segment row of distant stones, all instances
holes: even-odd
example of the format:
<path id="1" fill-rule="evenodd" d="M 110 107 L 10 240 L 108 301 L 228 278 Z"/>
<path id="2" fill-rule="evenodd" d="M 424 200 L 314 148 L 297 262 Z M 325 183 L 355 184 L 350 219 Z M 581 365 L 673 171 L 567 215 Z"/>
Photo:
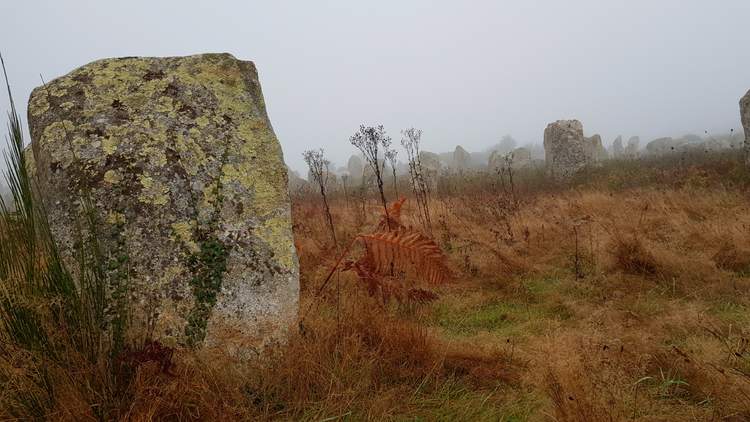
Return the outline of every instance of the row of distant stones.
<path id="1" fill-rule="evenodd" d="M 607 153 L 603 147 L 599 135 L 584 137 L 582 123 L 577 120 L 559 120 L 548 125 L 545 130 L 544 135 L 545 163 L 552 176 L 560 181 L 569 179 L 582 168 L 601 161 L 607 157 Z M 691 145 L 686 140 L 665 137 L 652 140 L 646 147 L 646 152 L 650 155 L 663 155 L 676 149 L 684 151 Z M 746 165 L 750 166 L 750 90 L 739 101 L 741 121 L 744 129 L 744 142 L 743 147 Z M 638 155 L 639 137 L 630 138 L 625 148 L 622 143 L 622 137 L 618 136 L 612 144 L 612 153 L 614 158 L 633 158 Z"/>
<path id="2" fill-rule="evenodd" d="M 297 320 L 299 293 L 299 267 L 293 239 L 287 172 L 280 146 L 269 121 L 255 65 L 226 54 L 208 54 L 184 57 L 107 59 L 93 62 L 34 90 L 29 101 L 28 114 L 32 143 L 26 157 L 48 211 L 51 229 L 60 246 L 63 258 L 74 268 L 84 197 L 95 206 L 104 255 L 111 261 L 109 294 L 126 295 L 134 310 L 133 320 L 147 326 L 150 335 L 169 345 L 219 343 L 242 354 L 278 341 Z M 584 167 L 608 157 L 599 135 L 584 137 L 581 121 L 562 120 L 549 124 L 544 132 L 545 162 L 556 179 L 567 179 Z M 494 153 L 489 159 L 489 167 L 522 166 L 532 162 L 530 150 L 517 147 L 510 155 Z M 440 167 L 439 155 L 423 151 L 419 158 L 428 178 L 435 175 Z M 636 155 L 639 141 L 635 136 L 624 147 L 619 137 L 612 146 L 614 156 Z M 739 102 L 746 139 L 750 139 L 750 92 Z M 460 146 L 453 152 L 453 166 L 467 169 L 471 155 Z M 356 156 L 347 162 L 351 175 L 362 174 L 367 167 Z M 118 279 L 126 267 L 127 279 Z"/>
<path id="3" fill-rule="evenodd" d="M 584 167 L 599 163 L 607 159 L 633 159 L 643 156 L 657 156 L 678 152 L 686 152 L 692 150 L 719 150 L 729 148 L 743 148 L 747 151 L 745 139 L 750 139 L 750 91 L 740 101 L 741 118 L 745 132 L 744 137 L 727 139 L 703 139 L 696 135 L 686 135 L 681 138 L 664 137 L 655 139 L 647 143 L 644 150 L 640 151 L 640 139 L 637 135 L 630 137 L 625 144 L 621 135 L 614 139 L 609 152 L 603 145 L 601 135 L 584 136 L 583 125 L 579 120 L 559 120 L 549 124 L 544 131 L 544 142 L 545 164 L 549 172 L 555 179 L 564 181 L 569 179 Z M 426 151 L 421 151 L 419 156 L 423 172 L 431 182 L 436 183 L 436 176 L 442 170 L 461 172 L 476 166 L 476 159 L 459 144 L 454 150 L 451 156 L 441 155 Z M 534 165 L 531 151 L 527 148 L 519 147 L 507 152 L 495 150 L 489 155 L 486 168 L 491 172 L 498 172 L 507 168 L 517 169 Z M 363 178 L 367 179 L 371 172 L 358 155 L 352 155 L 349 159 L 344 173 L 355 183 Z M 333 176 L 328 182 L 335 183 L 335 174 Z M 296 183 L 305 183 L 300 178 Z"/>
<path id="4" fill-rule="evenodd" d="M 601 139 L 598 134 L 588 138 L 583 135 L 583 128 L 581 122 L 577 120 L 559 120 L 548 125 L 544 133 L 544 144 L 546 165 L 553 177 L 559 180 L 565 180 L 569 179 L 582 168 L 602 160 L 606 155 L 601 143 Z M 750 167 L 750 90 L 739 101 L 741 121 L 744 129 L 744 151 L 746 164 Z M 618 136 L 612 144 L 612 153 L 615 158 L 632 158 L 638 155 L 639 137 L 630 138 L 626 147 L 623 147 L 622 138 Z M 646 146 L 646 152 L 652 155 L 660 155 L 674 150 L 685 144 L 678 140 L 667 137 L 653 140 Z"/>

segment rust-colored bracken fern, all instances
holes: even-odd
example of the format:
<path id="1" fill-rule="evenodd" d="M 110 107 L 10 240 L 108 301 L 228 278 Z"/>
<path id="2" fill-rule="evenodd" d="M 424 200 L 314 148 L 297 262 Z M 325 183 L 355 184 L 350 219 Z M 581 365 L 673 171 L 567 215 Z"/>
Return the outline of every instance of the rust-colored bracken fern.
<path id="1" fill-rule="evenodd" d="M 437 284 L 445 281 L 449 275 L 449 271 L 445 263 L 445 255 L 434 241 L 418 231 L 411 229 L 401 229 L 362 235 L 358 237 L 364 245 L 366 250 L 365 255 L 361 260 L 372 272 L 382 275 L 393 275 L 401 273 L 412 275 L 430 283 Z"/>
<path id="2" fill-rule="evenodd" d="M 382 216 L 378 225 L 378 231 L 368 234 L 359 234 L 351 245 L 358 242 L 364 247 L 364 254 L 358 259 L 345 262 L 342 269 L 356 272 L 361 282 L 366 285 L 370 295 L 381 294 L 384 300 L 393 297 L 399 301 L 423 303 L 435 300 L 438 296 L 433 292 L 423 289 L 407 288 L 406 281 L 410 279 L 418 280 L 432 284 L 439 284 L 449 279 L 451 274 L 446 263 L 446 257 L 436 243 L 424 234 L 403 224 L 401 220 L 401 211 L 406 199 L 402 198 L 390 206 L 387 213 Z"/>
<path id="3" fill-rule="evenodd" d="M 406 200 L 402 198 L 388 207 L 388 213 L 383 215 L 378 224 L 378 230 L 373 233 L 358 235 L 338 258 L 335 264 L 319 288 L 316 296 L 320 295 L 337 270 L 355 272 L 360 280 L 367 288 L 369 294 L 373 296 L 379 293 L 385 300 L 392 297 L 400 301 L 424 303 L 437 299 L 437 294 L 429 290 L 407 286 L 406 281 L 416 280 L 432 284 L 440 284 L 450 279 L 451 273 L 447 265 L 447 258 L 438 245 L 430 238 L 421 232 L 403 224 L 401 220 L 401 209 Z M 363 247 L 364 253 L 357 259 L 347 259 L 357 242 Z"/>
<path id="4" fill-rule="evenodd" d="M 383 214 L 378 224 L 378 231 L 385 231 L 396 230 L 405 228 L 401 221 L 401 213 L 402 207 L 406 200 L 403 196 L 401 199 L 395 202 L 390 206 L 389 205 L 387 214 Z"/>

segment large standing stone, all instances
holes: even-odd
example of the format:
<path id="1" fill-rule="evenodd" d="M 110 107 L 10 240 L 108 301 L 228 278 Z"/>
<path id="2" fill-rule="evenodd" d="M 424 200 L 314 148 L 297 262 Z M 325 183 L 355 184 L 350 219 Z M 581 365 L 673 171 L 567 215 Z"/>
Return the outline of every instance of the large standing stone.
<path id="1" fill-rule="evenodd" d="M 354 180 L 359 180 L 362 178 L 364 170 L 364 164 L 361 158 L 353 154 L 349 159 L 347 163 L 347 167 L 350 177 Z"/>
<path id="2" fill-rule="evenodd" d="M 585 137 L 587 144 L 587 154 L 592 158 L 593 162 L 600 162 L 608 159 L 608 154 L 606 150 L 603 145 L 601 137 L 599 134 L 595 134 L 590 137 Z"/>
<path id="3" fill-rule="evenodd" d="M 612 148 L 612 152 L 613 158 L 618 159 L 616 158 L 621 158 L 624 154 L 623 140 L 621 135 L 618 135 L 616 139 L 613 141 Z"/>
<path id="4" fill-rule="evenodd" d="M 546 165 L 554 178 L 558 180 L 567 180 L 582 168 L 594 162 L 593 154 L 594 150 L 591 141 L 584 137 L 582 123 L 577 120 L 559 120 L 548 125 L 544 132 L 544 144 Z"/>
<path id="5" fill-rule="evenodd" d="M 685 139 L 674 139 L 671 137 L 663 137 L 652 140 L 648 143 L 645 148 L 647 153 L 651 155 L 658 156 L 674 152 L 676 148 L 685 143 Z"/>
<path id="6" fill-rule="evenodd" d="M 130 272 L 129 289 L 137 323 L 147 324 L 156 338 L 168 343 L 192 343 L 205 338 L 233 348 L 261 346 L 279 338 L 296 319 L 299 293 L 297 258 L 293 242 L 286 170 L 279 144 L 268 118 L 254 63 L 238 60 L 228 54 L 207 54 L 186 57 L 105 59 L 91 63 L 32 91 L 28 111 L 32 142 L 41 194 L 47 204 L 52 230 L 66 259 L 72 260 L 82 195 L 88 192 L 99 215 L 101 243 L 113 268 L 126 264 Z M 111 271 L 112 291 L 126 281 Z"/>
<path id="7" fill-rule="evenodd" d="M 505 155 L 498 150 L 493 150 L 490 155 L 488 159 L 488 170 L 493 173 L 497 173 L 501 171 L 505 168 Z"/>
<path id="8" fill-rule="evenodd" d="M 632 136 L 628 141 L 625 150 L 625 157 L 630 159 L 634 159 L 638 158 L 640 145 L 640 138 L 637 136 Z"/>
<path id="9" fill-rule="evenodd" d="M 464 148 L 459 145 L 455 149 L 453 153 L 452 159 L 452 163 L 455 170 L 461 171 L 465 170 L 469 168 L 471 159 L 470 155 Z"/>
<path id="10" fill-rule="evenodd" d="M 750 166 L 750 90 L 740 99 L 740 104 L 741 122 L 744 129 L 745 139 L 744 143 L 745 161 L 746 166 Z"/>
<path id="11" fill-rule="evenodd" d="M 523 147 L 519 147 L 506 154 L 504 154 L 498 150 L 494 150 L 491 154 L 488 160 L 488 170 L 494 173 L 498 173 L 509 166 L 513 169 L 523 168 L 531 165 L 531 151 L 527 148 Z"/>
<path id="12" fill-rule="evenodd" d="M 520 147 L 516 148 L 512 151 L 512 164 L 514 168 L 521 168 L 526 167 L 531 165 L 532 160 L 531 156 L 531 152 L 528 148 Z"/>
<path id="13" fill-rule="evenodd" d="M 429 189 L 433 192 L 437 191 L 439 175 L 441 168 L 441 164 L 439 155 L 428 151 L 420 151 L 419 156 L 419 161 L 423 174 L 422 174 Z"/>

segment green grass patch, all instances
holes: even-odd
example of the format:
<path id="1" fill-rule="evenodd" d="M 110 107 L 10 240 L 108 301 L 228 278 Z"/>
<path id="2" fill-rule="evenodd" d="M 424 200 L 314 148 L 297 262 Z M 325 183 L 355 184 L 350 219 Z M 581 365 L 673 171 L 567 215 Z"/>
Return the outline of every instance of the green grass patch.
<path id="1" fill-rule="evenodd" d="M 728 301 L 713 304 L 709 309 L 710 314 L 727 323 L 744 326 L 750 325 L 750 307 L 744 304 Z"/>
<path id="2" fill-rule="evenodd" d="M 569 318 L 570 312 L 566 309 L 564 313 L 554 305 L 544 304 L 511 302 L 495 300 L 475 306 L 464 303 L 452 301 L 439 302 L 433 306 L 431 317 L 433 324 L 443 329 L 449 334 L 455 336 L 471 336 L 483 332 L 488 332 L 505 337 L 522 337 L 530 334 L 534 335 L 543 333 L 549 326 L 559 324 L 559 321 Z"/>
<path id="3" fill-rule="evenodd" d="M 473 390 L 457 380 L 449 380 L 434 391 L 413 398 L 412 408 L 408 417 L 396 417 L 395 420 L 404 421 L 453 421 L 460 420 L 516 422 L 527 421 L 540 410 L 543 404 L 541 399 L 536 393 L 509 389 L 498 389 L 489 391 L 479 390 Z"/>

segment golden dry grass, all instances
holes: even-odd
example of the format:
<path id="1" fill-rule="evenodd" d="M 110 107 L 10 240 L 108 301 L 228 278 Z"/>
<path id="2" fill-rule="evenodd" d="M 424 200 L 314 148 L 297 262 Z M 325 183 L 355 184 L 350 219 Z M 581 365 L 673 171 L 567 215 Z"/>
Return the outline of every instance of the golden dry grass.
<path id="1" fill-rule="evenodd" d="M 239 362 L 219 350 L 177 351 L 174 369 L 165 374 L 152 364 L 143 365 L 114 418 L 122 420 L 297 420 L 678 421 L 750 421 L 750 296 L 750 212 L 750 201 L 744 188 L 705 182 L 698 184 L 653 184 L 617 189 L 598 184 L 520 192 L 514 205 L 492 188 L 468 189 L 461 195 L 442 195 L 431 200 L 432 236 L 447 255 L 454 280 L 435 289 L 441 298 L 428 304 L 397 303 L 370 296 L 353 273 L 336 275 L 320 299 L 313 297 L 337 257 L 316 198 L 296 198 L 293 209 L 295 235 L 301 266 L 303 330 L 293 329 L 288 343 L 271 351 L 259 362 Z M 372 232 L 378 223 L 378 201 L 362 204 L 355 198 L 334 197 L 331 203 L 337 238 L 344 245 L 360 233 Z M 61 382 L 65 400 L 51 419 L 69 420 L 95 419 L 72 388 Z M 406 225 L 419 226 L 412 202 L 407 200 L 400 216 Z"/>

